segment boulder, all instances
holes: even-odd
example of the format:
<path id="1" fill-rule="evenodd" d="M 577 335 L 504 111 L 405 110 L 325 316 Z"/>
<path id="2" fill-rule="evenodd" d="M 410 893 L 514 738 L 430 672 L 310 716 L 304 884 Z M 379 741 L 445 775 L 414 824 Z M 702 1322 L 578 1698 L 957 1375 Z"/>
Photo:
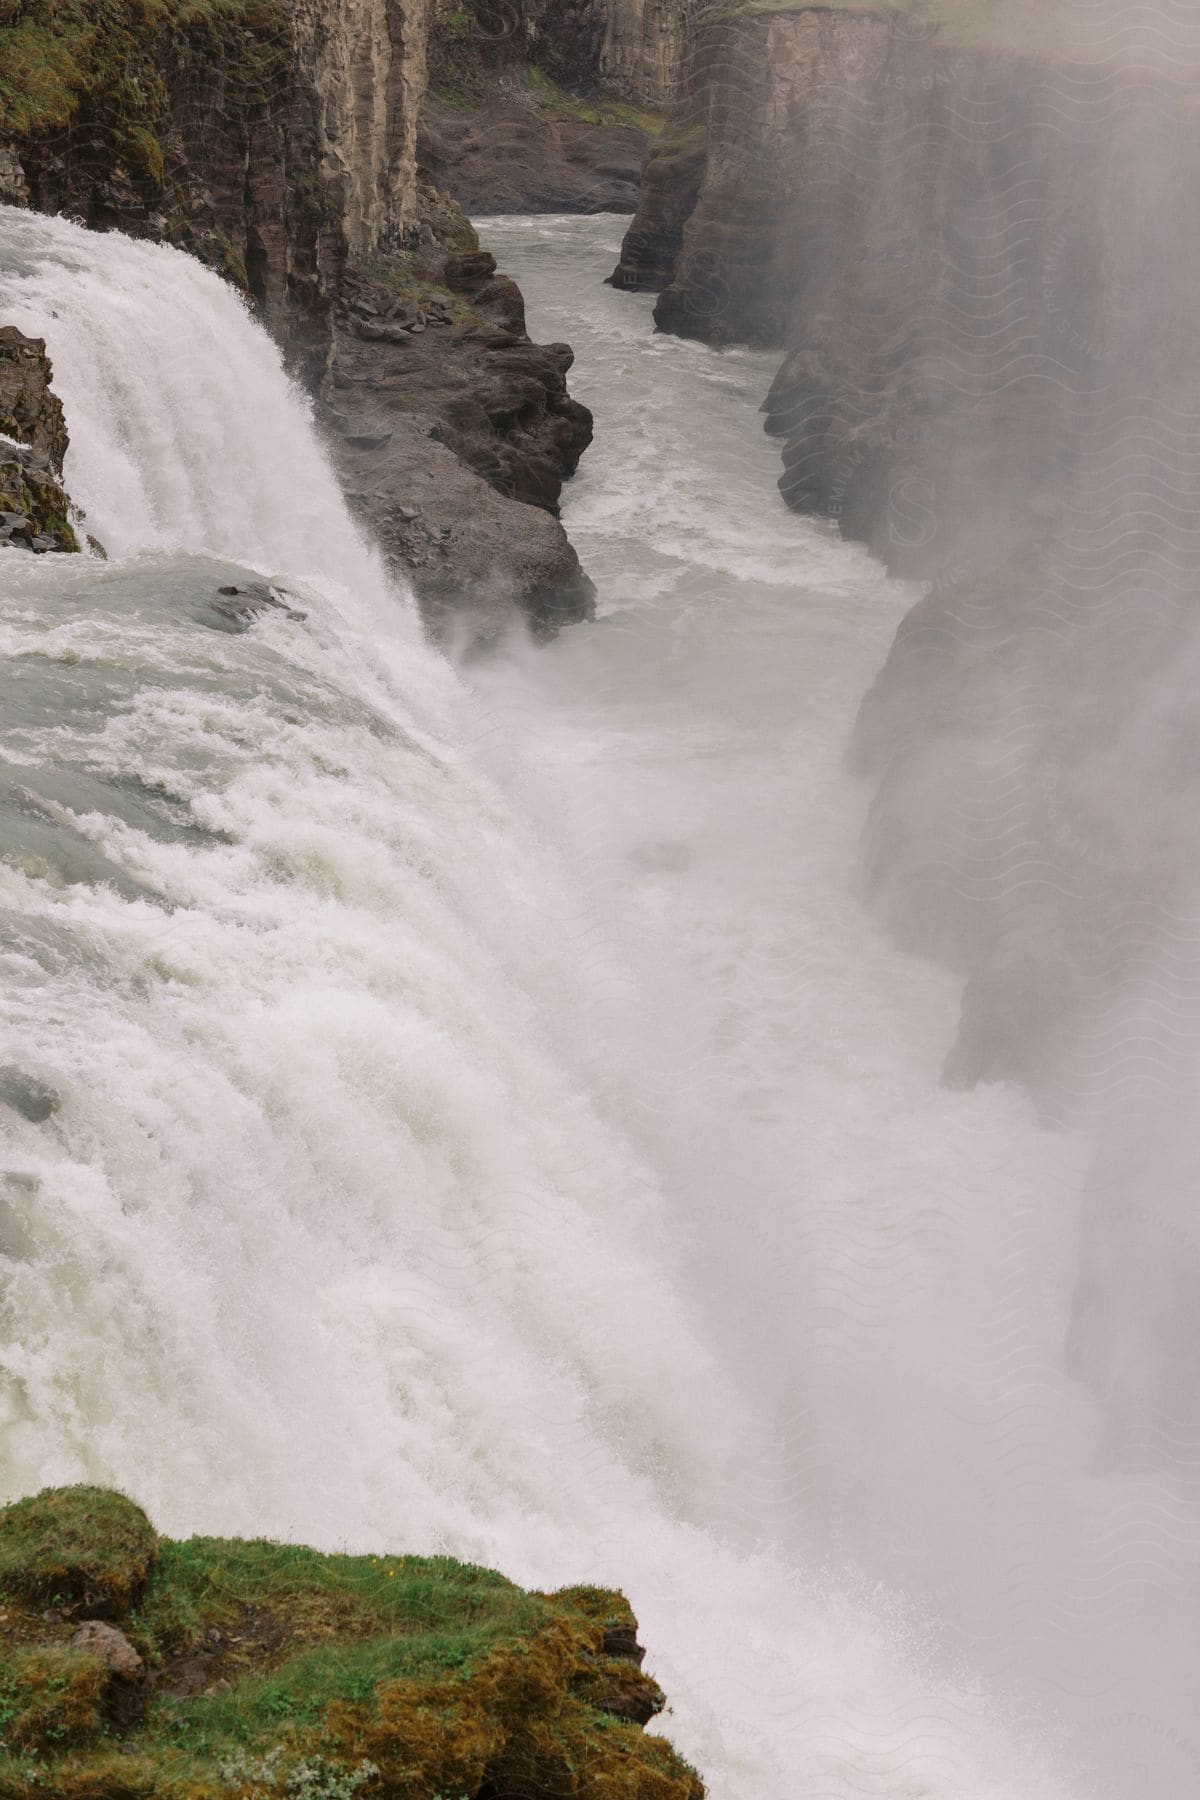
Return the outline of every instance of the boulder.
<path id="1" fill-rule="evenodd" d="M 32 1123 L 45 1123 L 59 1110 L 61 1099 L 57 1091 L 38 1079 L 11 1065 L 0 1066 L 0 1104 L 6 1105 Z"/>
<path id="2" fill-rule="evenodd" d="M 93 1619 L 85 1621 L 78 1627 L 71 1640 L 72 1648 L 97 1657 L 104 1661 L 114 1679 L 127 1684 L 140 1682 L 145 1674 L 145 1665 L 142 1658 L 122 1632 L 107 1622 Z"/>
<path id="3" fill-rule="evenodd" d="M 0 1509 L 0 1593 L 36 1607 L 49 1606 L 65 1614 L 87 1613 L 97 1618 L 120 1617 L 138 1602 L 157 1553 L 158 1537 L 142 1509 L 123 1495 L 88 1485 L 46 1490 Z"/>
<path id="4" fill-rule="evenodd" d="M 107 1718 L 114 1724 L 127 1728 L 142 1718 L 145 1712 L 148 1684 L 148 1673 L 143 1659 L 121 1630 L 101 1620 L 93 1619 L 82 1623 L 71 1638 L 71 1650 L 102 1661 L 108 1671 L 108 1682 L 102 1705 Z"/>

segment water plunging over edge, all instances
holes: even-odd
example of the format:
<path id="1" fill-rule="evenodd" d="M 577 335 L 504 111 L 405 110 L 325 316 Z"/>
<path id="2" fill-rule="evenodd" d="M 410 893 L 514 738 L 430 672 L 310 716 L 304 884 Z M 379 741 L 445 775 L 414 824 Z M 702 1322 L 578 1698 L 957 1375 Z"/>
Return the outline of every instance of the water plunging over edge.
<path id="1" fill-rule="evenodd" d="M 910 1524 L 930 1467 L 947 1476 L 948 1396 L 994 1434 L 986 1378 L 935 1388 L 928 1415 L 889 1417 L 880 1400 L 927 1373 L 946 1341 L 927 1322 L 951 1303 L 961 1346 L 977 1323 L 982 1372 L 1025 1264 L 998 1291 L 990 1274 L 1036 1227 L 1045 1155 L 1056 1158 L 1017 1097 L 945 1097 L 934 1069 L 952 987 L 880 946 L 843 886 L 855 838 L 838 757 L 851 694 L 824 665 L 850 610 L 854 679 L 865 678 L 904 601 L 857 554 L 787 521 L 809 562 L 784 580 L 760 519 L 697 518 L 688 466 L 667 498 L 637 477 L 667 439 L 646 390 L 624 397 L 642 428 L 618 441 L 611 415 L 571 508 L 577 539 L 608 587 L 605 622 L 482 674 L 474 697 L 420 641 L 409 605 L 355 534 L 277 354 L 228 289 L 178 253 L 4 212 L 3 316 L 47 336 L 74 441 L 68 481 L 120 561 L 0 564 L 6 652 L 26 703 L 3 736 L 27 843 L 0 871 L 6 909 L 4 1049 L 60 1096 L 51 1121 L 5 1120 L 9 1338 L 3 1360 L 6 1482 L 109 1479 L 136 1493 L 167 1530 L 263 1531 L 356 1548 L 448 1549 L 538 1583 L 605 1579 L 631 1591 L 677 1714 L 667 1726 L 724 1795 L 909 1794 L 1024 1800 L 1057 1793 L 979 1691 L 970 1643 L 927 1640 L 929 1582 L 909 1605 L 860 1573 L 888 1532 Z M 243 636 L 209 631 L 194 615 L 223 568 L 244 563 L 289 583 L 309 618 L 268 617 Z M 708 397 L 758 476 L 746 363 L 646 340 L 646 362 L 711 373 Z M 593 555 L 619 509 L 655 564 L 635 595 Z M 994 1455 L 933 1503 L 957 1544 L 978 1526 L 963 1510 L 998 1464 Z M 1018 1381 L 1050 1379 L 1038 1334 L 1018 1342 Z M 857 1014 L 884 964 L 894 981 L 864 1040 Z M 88 846 L 130 886 L 79 878 Z M 895 1487 L 871 1513 L 860 1488 L 883 1466 Z M 814 632 L 797 671 L 791 625 L 803 604 Z M 979 1604 L 968 1562 L 948 1612 Z M 969 1168 L 979 1178 L 947 1209 L 945 1192 Z M 818 934 L 794 948 L 796 905 Z M 714 603 L 739 606 L 736 641 Z M 1064 1271 L 1049 1266 L 1051 1322 Z"/>

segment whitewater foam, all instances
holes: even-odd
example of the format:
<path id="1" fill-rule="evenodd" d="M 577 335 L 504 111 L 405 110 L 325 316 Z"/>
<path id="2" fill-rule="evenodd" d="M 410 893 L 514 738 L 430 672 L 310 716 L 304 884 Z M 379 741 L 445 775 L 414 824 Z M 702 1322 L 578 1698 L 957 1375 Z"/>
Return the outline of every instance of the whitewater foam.
<path id="1" fill-rule="evenodd" d="M 627 1587 L 675 1709 L 666 1729 L 732 1800 L 813 1795 L 1039 1800 L 1068 1792 L 1025 1745 L 1034 1707 L 1017 1688 L 983 1691 L 976 1638 L 933 1626 L 937 1582 L 916 1566 L 920 1543 L 944 1530 L 960 1545 L 998 1458 L 953 1481 L 955 1454 L 1007 1428 L 1002 1408 L 1052 1369 L 1062 1271 L 1042 1261 L 1045 1310 L 1019 1315 L 1013 1373 L 988 1414 L 994 1366 L 891 1417 L 886 1408 L 978 1328 L 985 1364 L 1030 1264 L 994 1283 L 995 1259 L 1047 1242 L 1038 1202 L 1069 1156 L 1015 1098 L 945 1096 L 935 1082 L 954 991 L 881 946 L 845 889 L 860 809 L 837 756 L 849 709 L 905 602 L 854 553 L 763 507 L 727 528 L 697 465 L 674 484 L 670 528 L 621 542 L 612 525 L 649 445 L 678 447 L 680 391 L 705 367 L 717 369 L 713 414 L 757 484 L 753 361 L 718 363 L 694 347 L 644 347 L 679 383 L 619 390 L 638 437 L 600 407 L 603 450 L 580 487 L 572 523 L 606 589 L 609 617 L 540 659 L 516 650 L 468 692 L 420 638 L 411 604 L 353 531 L 299 397 L 266 337 L 219 280 L 175 252 L 1 211 L 0 311 L 48 340 L 72 436 L 68 483 L 116 560 L 2 558 L 4 820 L 1 1058 L 53 1089 L 59 1106 L 42 1124 L 5 1113 L 0 1225 L 7 1290 L 1 1374 L 5 1492 L 84 1477 L 126 1486 L 166 1529 L 276 1533 L 331 1547 L 452 1551 L 540 1584 L 592 1579 Z M 241 635 L 207 628 L 206 596 L 249 567 L 304 593 L 304 622 L 272 613 Z M 628 360 L 644 321 L 597 291 L 598 336 Z M 549 258 L 601 247 L 605 225 L 568 223 L 537 241 Z M 946 1618 L 995 1601 L 950 1554 Z M 884 1589 L 873 1571 L 892 1543 L 913 1597 Z M 946 1407 L 960 1398 L 979 1431 L 955 1435 Z M 797 670 L 797 609 L 813 623 Z M 1019 1455 L 997 1511 L 1024 1481 Z M 754 540 L 752 577 L 731 590 Z"/>

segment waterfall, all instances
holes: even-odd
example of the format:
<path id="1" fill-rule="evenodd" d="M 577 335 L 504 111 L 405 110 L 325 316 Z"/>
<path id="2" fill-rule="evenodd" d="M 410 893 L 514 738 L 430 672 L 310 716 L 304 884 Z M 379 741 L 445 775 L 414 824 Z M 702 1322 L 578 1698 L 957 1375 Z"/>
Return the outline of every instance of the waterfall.
<path id="1" fill-rule="evenodd" d="M 72 438 L 67 485 L 113 557 L 0 560 L 0 897 L 0 1254 L 6 1283 L 0 1395 L 4 1496 L 81 1478 L 121 1485 L 168 1531 L 270 1534 L 339 1547 L 462 1554 L 537 1585 L 599 1580 L 629 1591 L 675 1711 L 665 1727 L 721 1796 L 1047 1800 L 1077 1792 L 1051 1718 L 988 1688 L 974 1641 L 936 1622 L 936 1580 L 892 1591 L 871 1567 L 889 1512 L 932 1519 L 965 1610 L 991 1603 L 972 1581 L 973 1508 L 1004 1461 L 1005 1400 L 941 1370 L 933 1318 L 949 1307 L 960 1352 L 987 1355 L 1029 1262 L 994 1286 L 995 1261 L 1046 1243 L 1039 1181 L 1067 1181 L 1073 1147 L 1041 1133 L 1019 1098 L 945 1096 L 935 1078 L 952 985 L 892 956 L 838 886 L 858 825 L 839 754 L 851 707 L 904 602 L 862 559 L 806 526 L 698 519 L 684 479 L 664 495 L 630 594 L 650 598 L 538 657 L 518 651 L 468 688 L 422 640 L 412 605 L 353 529 L 300 396 L 266 335 L 219 279 L 177 252 L 0 210 L 0 316 L 47 339 Z M 691 346 L 654 346 L 602 416 L 625 445 L 627 483 L 687 434 L 671 399 L 701 371 L 738 459 L 753 459 L 752 372 Z M 1017 1318 L 1017 1370 L 1051 1395 L 1017 1431 L 1000 1501 L 1020 1491 L 1030 1443 L 1073 1468 L 1088 1423 L 1047 1372 L 1063 1269 L 1042 1263 L 1048 1322 Z M 818 677 L 781 763 L 773 737 L 795 695 L 776 677 L 798 578 L 779 573 L 785 528 L 815 637 L 842 675 Z M 600 465 L 579 489 L 580 531 L 602 569 L 627 498 Z M 286 590 L 289 605 L 231 618 L 218 591 L 257 575 Z M 717 597 L 753 549 L 735 657 L 725 658 Z M 787 1031 L 795 1009 L 823 1042 L 800 1087 Z M 644 674 L 675 656 L 687 678 L 663 714 Z M 801 829 L 773 823 L 770 805 L 798 782 L 812 799 Z M 643 320 L 597 324 L 597 343 L 628 359 Z M 955 1468 L 957 1405 L 972 1415 L 981 1466 Z M 840 1348 L 832 1340 L 877 1332 L 872 1374 Z M 860 1047 L 851 1017 L 879 989 L 872 1046 Z M 879 1317 L 862 1314 L 856 1272 L 865 1254 Z M 657 957 L 674 933 L 706 975 Z M 888 1042 L 903 1037 L 916 1074 L 900 1077 Z M 633 711 L 604 713 L 609 688 Z"/>

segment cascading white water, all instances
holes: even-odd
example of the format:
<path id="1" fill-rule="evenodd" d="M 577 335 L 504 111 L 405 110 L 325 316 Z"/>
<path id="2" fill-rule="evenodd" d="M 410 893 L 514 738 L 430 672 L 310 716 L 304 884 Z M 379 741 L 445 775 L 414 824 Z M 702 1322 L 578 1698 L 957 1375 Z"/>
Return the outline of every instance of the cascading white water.
<path id="1" fill-rule="evenodd" d="M 496 228 L 507 261 L 527 243 L 530 289 L 572 309 L 601 439 L 572 504 L 572 528 L 606 594 L 606 617 L 539 656 L 516 649 L 465 689 L 421 640 L 411 608 L 355 533 L 272 345 L 222 283 L 177 253 L 0 211 L 0 317 L 47 337 L 72 435 L 68 482 L 115 561 L 6 557 L 0 562 L 2 899 L 0 1248 L 7 1283 L 0 1373 L 5 1493 L 86 1476 L 130 1489 L 169 1531 L 269 1532 L 336 1546 L 450 1550 L 540 1584 L 595 1578 L 630 1591 L 675 1710 L 667 1729 L 731 1800 L 867 1795 L 993 1800 L 1135 1792 L 1118 1765 L 1139 1732 L 1114 1730 L 1074 1787 L 1094 1706 L 1030 1682 L 1077 1665 L 1037 1650 L 1078 1595 L 1068 1579 L 1037 1593 L 1060 1561 L 1083 1584 L 1104 1567 L 1112 1498 L 1079 1482 L 1095 1420 L 1060 1369 L 1078 1146 L 1040 1131 L 1015 1094 L 945 1095 L 936 1079 L 955 1004 L 952 984 L 887 950 L 847 893 L 863 801 L 839 767 L 845 731 L 907 599 L 857 555 L 775 509 L 753 412 L 763 365 L 648 339 L 643 308 L 592 285 L 612 227 L 594 222 Z M 244 633 L 217 630 L 211 600 L 246 565 L 287 584 L 305 620 L 270 611 Z M 1169 1738 L 1144 1756 L 1166 1794 L 1187 1757 Z M 23 1117 L 11 1072 L 58 1096 L 50 1117 Z"/>

